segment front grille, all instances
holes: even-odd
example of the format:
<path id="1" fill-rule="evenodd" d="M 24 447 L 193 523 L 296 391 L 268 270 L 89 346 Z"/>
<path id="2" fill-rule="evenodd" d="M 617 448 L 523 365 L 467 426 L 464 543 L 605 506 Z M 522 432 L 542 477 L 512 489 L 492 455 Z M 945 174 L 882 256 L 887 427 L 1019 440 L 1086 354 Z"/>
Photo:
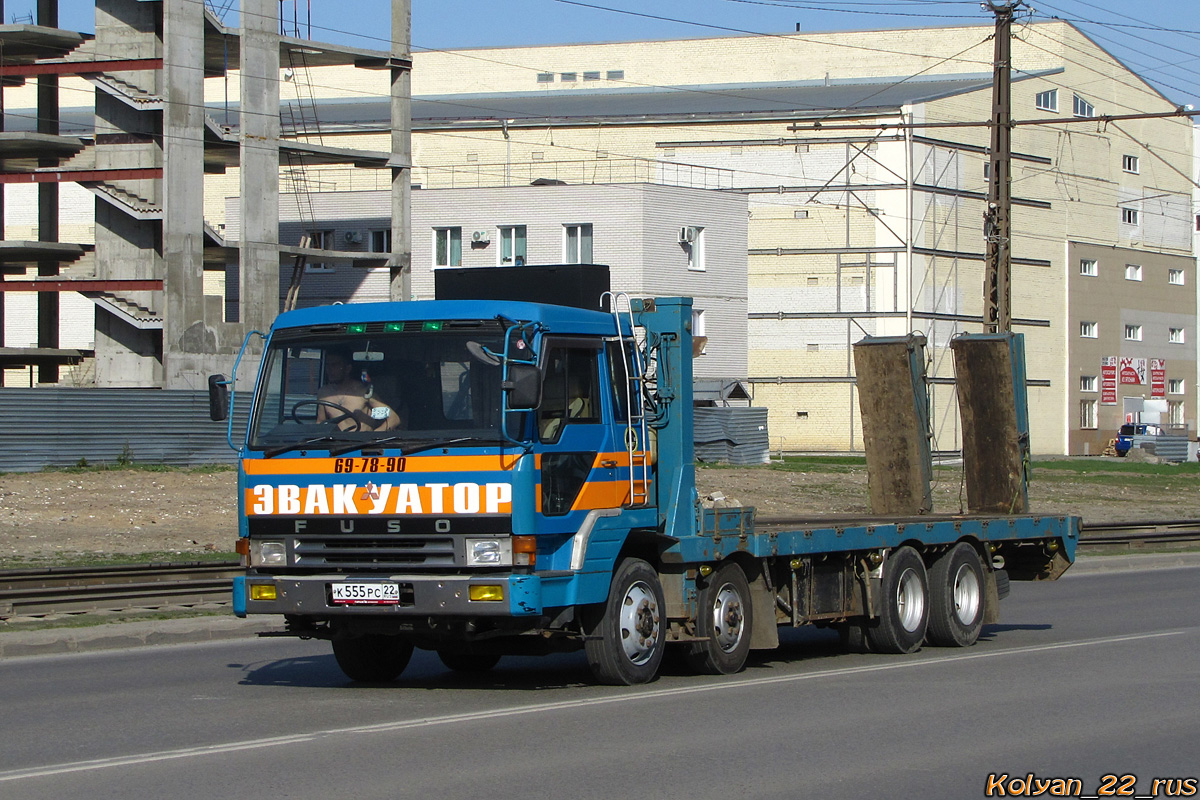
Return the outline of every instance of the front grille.
<path id="1" fill-rule="evenodd" d="M 454 567 L 457 562 L 455 540 L 452 536 L 421 536 L 380 534 L 367 538 L 348 536 L 290 536 L 292 564 L 301 569 L 334 568 L 340 570 L 362 569 L 367 570 L 424 567 Z"/>

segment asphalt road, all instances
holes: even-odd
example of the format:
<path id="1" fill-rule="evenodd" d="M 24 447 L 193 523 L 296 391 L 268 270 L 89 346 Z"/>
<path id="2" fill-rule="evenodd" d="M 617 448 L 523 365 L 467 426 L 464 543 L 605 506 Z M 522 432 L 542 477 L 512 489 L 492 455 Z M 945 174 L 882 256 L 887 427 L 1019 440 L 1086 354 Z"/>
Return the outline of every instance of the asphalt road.
<path id="1" fill-rule="evenodd" d="M 820 631 L 793 632 L 779 651 L 754 657 L 744 674 L 720 678 L 669 674 L 648 687 L 593 687 L 580 656 L 505 660 L 483 679 L 448 673 L 431 654 L 419 653 L 401 680 L 385 687 L 349 684 L 322 642 L 250 640 L 0 660 L 0 798 L 182 798 L 690 798 L 982 798 L 991 774 L 1009 776 L 1000 786 L 1010 792 L 1019 778 L 1077 778 L 1092 797 L 1106 774 L 1114 791 L 1130 785 L 1124 775 L 1135 775 L 1137 793 L 1148 796 L 1154 778 L 1197 778 L 1200 770 L 1200 567 L 1137 572 L 1070 576 L 1052 584 L 1016 584 L 1002 607 L 1004 624 L 989 626 L 978 645 L 964 650 L 928 648 L 910 657 L 840 654 L 835 637 Z"/>

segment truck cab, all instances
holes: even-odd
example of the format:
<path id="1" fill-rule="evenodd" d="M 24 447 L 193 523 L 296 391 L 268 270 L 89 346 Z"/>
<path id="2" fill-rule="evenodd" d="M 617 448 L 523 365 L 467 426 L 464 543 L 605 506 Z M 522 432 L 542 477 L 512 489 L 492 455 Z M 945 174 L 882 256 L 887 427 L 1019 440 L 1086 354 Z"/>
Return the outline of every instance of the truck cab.
<path id="1" fill-rule="evenodd" d="M 236 614 L 284 613 L 290 632 L 332 639 L 347 661 L 362 660 L 362 645 L 404 630 L 410 641 L 461 660 L 473 655 L 462 634 L 518 636 L 516 647 L 552 648 L 554 636 L 519 643 L 521 632 L 547 626 L 568 631 L 579 622 L 563 610 L 606 599 L 612 571 L 606 537 L 619 549 L 632 529 L 656 529 L 659 521 L 651 500 L 655 470 L 639 392 L 645 372 L 630 326 L 612 313 L 533 303 L 489 304 L 473 300 L 353 305 L 293 311 L 279 316 L 267 340 L 241 462 L 241 540 L 248 572 L 235 589 Z"/>

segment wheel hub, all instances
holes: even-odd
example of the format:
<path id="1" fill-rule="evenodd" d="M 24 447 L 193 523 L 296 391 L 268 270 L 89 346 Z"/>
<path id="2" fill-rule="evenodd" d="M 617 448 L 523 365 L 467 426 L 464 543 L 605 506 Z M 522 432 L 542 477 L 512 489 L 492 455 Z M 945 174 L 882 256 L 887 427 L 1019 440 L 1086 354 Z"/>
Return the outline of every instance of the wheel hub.
<path id="1" fill-rule="evenodd" d="M 924 614 L 924 598 L 920 578 L 914 570 L 906 569 L 897 582 L 896 599 L 897 616 L 902 627 L 909 632 L 915 632 L 919 627 Z"/>
<path id="2" fill-rule="evenodd" d="M 968 627 L 976 620 L 981 602 L 981 589 L 975 573 L 968 565 L 962 564 L 955 576 L 953 586 L 953 597 L 955 608 L 955 613 L 960 623 Z"/>
<path id="3" fill-rule="evenodd" d="M 725 652 L 732 652 L 741 640 L 744 630 L 744 614 L 740 596 L 731 584 L 725 584 L 717 593 L 713 603 L 713 613 L 714 635 L 719 648 Z"/>
<path id="4" fill-rule="evenodd" d="M 660 617 L 655 596 L 647 585 L 641 582 L 631 585 L 623 600 L 620 615 L 620 625 L 623 650 L 632 664 L 639 665 L 645 663 L 652 657 L 658 644 L 660 629 Z"/>

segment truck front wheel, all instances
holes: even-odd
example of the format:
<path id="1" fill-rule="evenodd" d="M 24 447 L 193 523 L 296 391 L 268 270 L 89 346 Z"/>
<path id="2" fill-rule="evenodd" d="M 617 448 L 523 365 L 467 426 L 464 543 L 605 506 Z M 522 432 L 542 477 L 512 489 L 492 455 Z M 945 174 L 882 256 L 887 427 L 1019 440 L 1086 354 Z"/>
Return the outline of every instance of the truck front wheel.
<path id="1" fill-rule="evenodd" d="M 735 562 L 725 562 L 707 578 L 698 595 L 697 636 L 704 640 L 690 644 L 687 659 L 693 670 L 702 674 L 731 674 L 741 671 L 749 655 L 752 624 L 752 611 L 749 588 L 744 572 Z"/>
<path id="2" fill-rule="evenodd" d="M 663 658 L 665 642 L 665 599 L 657 573 L 646 561 L 628 557 L 616 567 L 606 602 L 584 616 L 585 654 L 594 676 L 599 683 L 613 685 L 630 685 L 650 682 L 656 678 Z"/>
<path id="3" fill-rule="evenodd" d="M 915 652 L 920 648 L 925 638 L 929 617 L 928 580 L 924 562 L 913 548 L 906 546 L 893 551 L 884 566 L 881 584 L 881 608 L 878 624 L 867 629 L 867 639 L 873 651 L 879 653 L 903 654 Z"/>
<path id="4" fill-rule="evenodd" d="M 334 638 L 332 644 L 335 659 L 342 670 L 351 680 L 366 682 L 391 682 L 402 673 L 410 661 L 414 647 L 411 640 L 400 636 L 372 634 L 358 636 Z"/>

